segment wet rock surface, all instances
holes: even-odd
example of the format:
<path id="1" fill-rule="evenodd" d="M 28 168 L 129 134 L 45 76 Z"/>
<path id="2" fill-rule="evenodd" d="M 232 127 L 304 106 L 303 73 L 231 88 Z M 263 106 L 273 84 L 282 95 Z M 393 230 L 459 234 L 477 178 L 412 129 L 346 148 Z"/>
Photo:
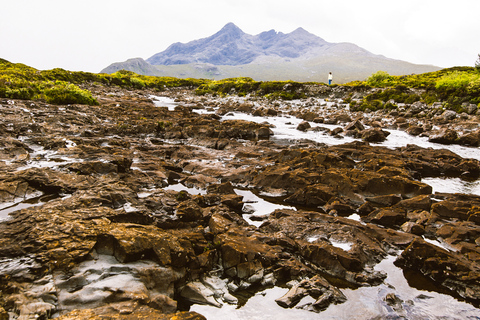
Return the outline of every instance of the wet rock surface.
<path id="1" fill-rule="evenodd" d="M 156 106 L 147 91 L 127 91 L 116 88 L 91 87 L 101 106 L 68 105 L 58 106 L 28 101 L 1 101 L 0 174 L 0 199 L 2 218 L 0 228 L 0 317 L 15 319 L 51 318 L 72 319 L 205 319 L 202 315 L 187 310 L 192 303 L 219 306 L 238 303 L 242 292 L 275 285 L 288 285 L 288 293 L 277 298 L 276 303 L 283 308 L 293 308 L 307 295 L 313 302 L 301 305 L 302 309 L 319 312 L 347 300 L 341 289 L 377 286 L 385 281 L 386 274 L 373 268 L 386 257 L 401 252 L 395 264 L 427 277 L 440 288 L 477 306 L 480 302 L 480 197 L 466 194 L 432 193 L 432 187 L 420 180 L 427 177 L 459 177 L 472 180 L 480 177 L 480 160 L 464 158 L 450 151 L 409 145 L 393 149 L 372 144 L 386 140 L 392 127 L 400 127 L 415 136 L 427 134 L 438 143 L 477 146 L 478 120 L 472 111 L 464 122 L 456 114 L 444 113 L 419 121 L 418 115 L 429 110 L 427 105 L 412 105 L 404 117 L 347 112 L 341 104 L 322 105 L 311 98 L 303 102 L 305 107 L 320 104 L 322 108 L 300 113 L 294 104 L 194 96 L 191 91 L 178 89 L 160 93 L 176 99 L 176 107 Z M 320 132 L 320 123 L 331 123 L 339 128 L 326 133 L 338 138 L 355 137 L 356 141 L 331 146 L 307 140 L 292 142 L 276 140 L 268 116 L 286 115 L 304 120 L 295 129 L 299 132 Z M 238 188 L 268 195 L 297 209 L 278 209 L 258 219 L 258 227 L 248 222 L 249 206 L 237 192 Z M 221 116 L 238 111 L 267 118 L 262 122 L 233 119 L 222 120 Z M 383 301 L 394 308 L 403 305 L 398 297 L 392 294 Z M 174 190 L 173 184 L 199 191 Z M 430 241 L 441 241 L 449 250 L 433 245 Z M 433 132 L 428 125 L 446 126 Z M 40 197 L 48 197 L 34 203 L 27 202 Z"/>

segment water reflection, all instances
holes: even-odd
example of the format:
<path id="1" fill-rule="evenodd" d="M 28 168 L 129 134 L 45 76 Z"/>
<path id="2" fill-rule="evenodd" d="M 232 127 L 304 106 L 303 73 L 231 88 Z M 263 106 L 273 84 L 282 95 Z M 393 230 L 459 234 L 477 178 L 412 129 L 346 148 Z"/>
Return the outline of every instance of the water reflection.
<path id="1" fill-rule="evenodd" d="M 459 193 L 480 195 L 480 180 L 472 181 L 466 181 L 459 178 L 446 178 L 439 177 L 435 178 L 425 178 L 421 181 L 433 187 L 433 193 L 437 192 L 440 193 Z"/>
<path id="2" fill-rule="evenodd" d="M 430 319 L 434 320 L 479 319 L 479 310 L 469 304 L 457 300 L 451 296 L 439 293 L 416 289 L 410 286 L 404 276 L 402 270 L 394 265 L 395 256 L 389 256 L 376 266 L 375 270 L 384 271 L 388 275 L 384 283 L 376 287 L 362 287 L 358 289 L 341 289 L 348 301 L 339 305 L 332 305 L 324 311 L 316 313 L 296 308 L 290 309 L 284 309 L 276 304 L 274 300 L 285 294 L 289 289 L 278 287 L 267 289 L 257 293 L 247 301 L 245 305 L 240 308 L 229 305 L 225 305 L 219 308 L 202 305 L 193 305 L 190 309 L 203 315 L 210 320 L 228 319 L 233 320 L 262 320 L 267 317 L 282 320 L 300 319 L 305 320 L 329 320 L 333 319 L 342 320 L 402 319 L 419 320 Z M 390 294 L 396 294 L 400 302 L 394 306 L 388 305 L 385 301 L 385 297 Z M 296 307 L 309 303 L 308 299 L 303 299 Z"/>

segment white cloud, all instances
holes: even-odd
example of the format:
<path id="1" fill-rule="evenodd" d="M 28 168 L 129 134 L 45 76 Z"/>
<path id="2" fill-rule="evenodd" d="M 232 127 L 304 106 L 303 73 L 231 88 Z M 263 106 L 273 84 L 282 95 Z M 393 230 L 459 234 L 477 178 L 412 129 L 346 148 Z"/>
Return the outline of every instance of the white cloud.
<path id="1" fill-rule="evenodd" d="M 180 0 L 172 1 L 138 0 L 134 2 L 122 0 L 85 0 L 81 1 L 49 0 L 3 0 L 0 24 L 0 57 L 16 62 L 22 62 L 41 69 L 60 67 L 72 70 L 81 70 L 97 72 L 111 63 L 135 57 L 147 58 L 156 53 L 164 50 L 173 42 L 185 42 L 210 36 L 229 22 L 233 22 L 246 33 L 255 34 L 272 29 L 286 33 L 300 27 L 331 42 L 352 42 L 374 53 L 417 63 L 432 64 L 447 67 L 458 65 L 473 65 L 480 50 L 480 19 L 476 18 L 480 10 L 480 1 L 458 0 L 454 2 L 441 0 L 406 0 L 400 1 L 366 0 L 311 1 L 307 0 L 286 1 L 282 0 Z"/>

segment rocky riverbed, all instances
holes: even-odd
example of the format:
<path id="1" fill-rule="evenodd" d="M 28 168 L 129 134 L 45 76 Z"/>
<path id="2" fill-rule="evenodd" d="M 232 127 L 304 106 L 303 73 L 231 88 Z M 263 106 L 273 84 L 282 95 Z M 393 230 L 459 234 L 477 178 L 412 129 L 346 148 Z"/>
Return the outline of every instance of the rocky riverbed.
<path id="1" fill-rule="evenodd" d="M 427 305 L 431 296 L 423 294 L 408 299 L 381 266 L 387 261 L 402 269 L 409 286 L 454 298 L 447 320 L 480 316 L 480 194 L 433 191 L 426 179 L 453 179 L 476 184 L 480 176 L 480 121 L 477 106 L 466 106 L 464 115 L 442 109 L 440 104 L 403 105 L 395 111 L 350 112 L 342 97 L 360 98 L 366 92 L 348 92 L 344 87 L 317 87 L 309 99 L 287 102 L 253 98 L 196 96 L 191 90 L 181 89 L 153 92 L 91 85 L 90 89 L 101 105 L 48 105 L 39 101 L 0 100 L 0 285 L 0 319 L 206 319 L 197 305 L 225 308 L 247 306 L 249 298 L 265 289 L 286 288 L 272 299 L 278 309 L 253 319 L 275 316 L 291 309 L 314 315 L 317 320 L 334 308 L 351 308 L 352 299 L 359 299 L 362 289 L 377 288 L 377 308 L 364 307 L 365 319 L 395 318 L 424 319 L 425 313 L 415 306 Z M 248 195 L 272 205 L 272 210 L 259 214 Z M 414 138 L 410 143 L 400 144 L 398 134 Z"/>

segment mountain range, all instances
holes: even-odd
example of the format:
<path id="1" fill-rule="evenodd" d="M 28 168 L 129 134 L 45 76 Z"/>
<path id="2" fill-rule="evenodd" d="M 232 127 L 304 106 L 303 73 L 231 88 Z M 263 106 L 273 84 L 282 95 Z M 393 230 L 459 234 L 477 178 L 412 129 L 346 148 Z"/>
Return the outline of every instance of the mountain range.
<path id="1" fill-rule="evenodd" d="M 192 41 L 187 43 L 175 43 L 171 45 L 164 51 L 155 54 L 146 60 L 139 58 L 130 59 L 124 62 L 113 63 L 100 72 L 105 73 L 113 73 L 123 69 L 145 75 L 162 76 L 169 76 L 181 78 L 200 78 L 219 79 L 235 77 L 250 77 L 256 80 L 285 80 L 326 82 L 328 72 L 334 73 L 334 82 L 341 83 L 356 80 L 362 80 L 380 70 L 385 71 L 392 75 L 401 75 L 434 71 L 442 68 L 431 65 L 419 65 L 374 54 L 352 43 L 331 43 L 301 28 L 287 34 L 273 30 L 263 32 L 257 35 L 250 35 L 245 33 L 233 23 L 228 23 L 220 31 L 209 37 Z"/>

